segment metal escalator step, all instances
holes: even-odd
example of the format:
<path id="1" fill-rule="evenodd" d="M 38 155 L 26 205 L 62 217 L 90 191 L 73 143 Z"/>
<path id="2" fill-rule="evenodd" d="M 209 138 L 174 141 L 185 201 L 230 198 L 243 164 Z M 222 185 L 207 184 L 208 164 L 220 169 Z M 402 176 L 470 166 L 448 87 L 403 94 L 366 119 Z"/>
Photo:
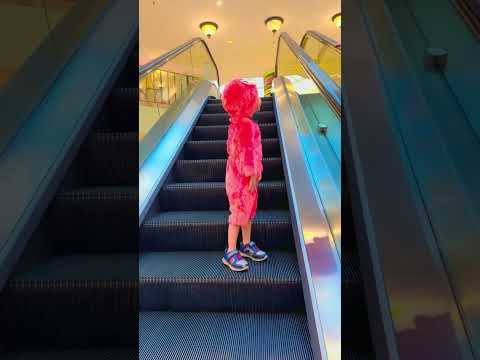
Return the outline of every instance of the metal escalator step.
<path id="1" fill-rule="evenodd" d="M 174 178 L 176 182 L 201 182 L 224 181 L 226 169 L 226 159 L 202 159 L 198 160 L 178 160 L 175 165 L 173 172 Z M 279 157 L 274 158 L 264 158 L 262 163 L 263 165 L 263 171 L 262 178 L 264 181 L 275 180 L 283 180 L 284 178 L 282 163 L 282 159 Z"/>
<path id="2" fill-rule="evenodd" d="M 202 210 L 227 210 L 229 207 L 224 182 L 198 182 L 196 183 L 172 183 L 164 185 L 159 194 L 159 203 L 161 208 L 165 211 Z M 288 201 L 286 191 L 286 186 L 284 181 L 263 181 L 259 183 L 258 192 L 258 209 L 288 209 Z"/>
<path id="3" fill-rule="evenodd" d="M 13 346 L 24 346 L 27 338 L 29 346 L 65 346 L 65 347 L 110 345 L 117 346 L 131 346 L 136 344 L 137 338 L 136 324 L 138 320 L 138 253 L 130 254 L 89 254 L 51 257 L 27 270 L 15 274 L 7 283 L 0 297 L 0 316 L 6 342 Z"/>
<path id="4" fill-rule="evenodd" d="M 105 185 L 137 185 L 138 181 L 138 133 L 134 132 L 96 132 L 89 136 L 86 142 L 82 147 L 80 154 L 80 158 L 83 164 L 83 171 L 85 175 L 87 184 L 92 186 L 96 185 L 100 186 Z"/>
<path id="5" fill-rule="evenodd" d="M 212 125 L 208 126 L 197 126 L 193 129 L 191 140 L 226 140 L 228 136 L 228 125 Z M 275 123 L 268 123 L 266 124 L 259 124 L 260 129 L 262 138 L 277 138 L 277 129 Z"/>
<path id="6" fill-rule="evenodd" d="M 229 211 L 178 211 L 176 212 L 163 212 L 155 214 L 151 217 L 146 219 L 142 225 L 140 232 L 140 251 L 178 251 L 223 250 L 227 239 L 228 219 Z M 290 213 L 284 210 L 259 210 L 253 221 L 252 238 L 260 247 L 269 250 L 283 250 L 294 251 L 293 235 L 291 226 Z"/>
<path id="7" fill-rule="evenodd" d="M 201 140 L 199 141 L 188 141 L 185 145 L 183 151 L 185 159 L 227 159 L 226 140 Z M 274 139 L 262 139 L 262 151 L 264 157 L 280 157 L 280 148 L 278 139 L 272 138 Z"/>
<path id="8" fill-rule="evenodd" d="M 225 111 L 222 104 L 220 103 L 209 103 L 211 102 L 207 103 L 204 109 L 204 113 L 225 113 Z M 273 104 L 270 100 L 269 102 L 262 102 L 260 109 L 260 111 L 272 111 L 273 109 Z"/>
<path id="9" fill-rule="evenodd" d="M 138 201 L 138 187 L 118 187 L 109 186 L 105 187 L 89 187 L 60 192 L 55 198 L 51 207 L 50 218 L 55 247 L 57 251 L 68 253 L 77 252 L 123 252 L 136 251 L 137 247 L 136 239 L 138 235 L 138 215 L 137 211 Z"/>
<path id="10" fill-rule="evenodd" d="M 138 347 L 132 347 L 130 348 L 94 348 L 64 349 L 60 348 L 50 349 L 38 348 L 40 349 L 20 349 L 10 350 L 5 356 L 4 360 L 87 360 L 138 360 Z"/>
<path id="11" fill-rule="evenodd" d="M 197 125 L 202 125 L 206 126 L 211 125 L 229 125 L 229 118 L 228 114 L 224 113 L 203 113 L 200 117 L 198 121 Z M 264 111 L 262 112 L 257 112 L 253 115 L 253 119 L 260 124 L 267 123 L 275 123 L 275 116 L 273 111 Z"/>
<path id="12" fill-rule="evenodd" d="M 259 360 L 285 359 L 292 360 L 313 360 L 313 354 L 311 348 L 306 316 L 302 314 L 261 314 L 239 313 L 185 313 L 163 312 L 141 312 L 139 320 L 140 327 L 139 342 L 139 357 L 143 360 L 158 360 L 162 359 L 179 360 L 223 360 L 227 359 L 246 360 L 254 359 Z"/>
<path id="13" fill-rule="evenodd" d="M 283 252 L 270 252 L 268 261 L 251 264 L 249 270 L 242 273 L 235 273 L 220 262 L 224 251 L 211 251 L 187 252 L 158 252 L 142 253 L 139 260 L 140 278 L 140 310 L 204 311 L 269 312 L 299 312 L 304 310 L 301 281 L 295 253 Z"/>

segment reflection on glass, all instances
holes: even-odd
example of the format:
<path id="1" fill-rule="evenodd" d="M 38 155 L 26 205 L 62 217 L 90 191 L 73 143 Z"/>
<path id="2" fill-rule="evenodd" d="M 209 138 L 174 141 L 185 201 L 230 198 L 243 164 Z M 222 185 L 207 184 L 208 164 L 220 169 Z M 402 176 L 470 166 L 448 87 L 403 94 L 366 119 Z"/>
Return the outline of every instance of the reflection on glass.
<path id="1" fill-rule="evenodd" d="M 203 42 L 199 41 L 167 62 L 148 72 L 140 77 L 139 82 L 140 95 L 139 102 L 139 137 L 141 141 L 154 125 L 161 132 L 166 130 L 171 124 L 172 118 L 168 116 L 168 110 L 172 111 L 188 97 L 194 87 L 201 80 L 208 80 L 218 86 L 217 75 L 216 69 Z"/>
<path id="2" fill-rule="evenodd" d="M 324 71 L 341 87 L 341 51 L 337 48 L 312 36 L 307 34 L 303 44 L 303 48 L 309 57 L 316 62 L 319 67 Z"/>

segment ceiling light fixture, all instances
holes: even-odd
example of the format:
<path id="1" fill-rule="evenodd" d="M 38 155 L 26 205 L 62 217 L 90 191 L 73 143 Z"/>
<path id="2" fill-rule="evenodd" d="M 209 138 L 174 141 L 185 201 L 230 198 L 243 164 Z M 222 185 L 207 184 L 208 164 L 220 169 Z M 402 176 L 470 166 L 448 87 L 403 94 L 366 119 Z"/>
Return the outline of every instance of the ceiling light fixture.
<path id="1" fill-rule="evenodd" d="M 216 2 L 216 6 L 219 7 L 221 7 L 223 5 L 223 1 L 221 0 L 217 0 Z"/>
<path id="2" fill-rule="evenodd" d="M 265 20 L 265 24 L 270 31 L 275 35 L 275 33 L 279 30 L 281 26 L 284 22 L 284 20 L 282 17 L 278 16 L 273 16 L 271 17 L 270 17 Z"/>
<path id="3" fill-rule="evenodd" d="M 333 15 L 331 19 L 333 23 L 334 23 L 336 27 L 341 28 L 341 13 L 336 13 L 338 14 Z"/>
<path id="4" fill-rule="evenodd" d="M 200 29 L 207 38 L 210 39 L 212 35 L 213 35 L 217 32 L 218 28 L 218 26 L 216 23 L 209 21 L 205 21 L 207 22 L 202 22 L 199 26 Z"/>

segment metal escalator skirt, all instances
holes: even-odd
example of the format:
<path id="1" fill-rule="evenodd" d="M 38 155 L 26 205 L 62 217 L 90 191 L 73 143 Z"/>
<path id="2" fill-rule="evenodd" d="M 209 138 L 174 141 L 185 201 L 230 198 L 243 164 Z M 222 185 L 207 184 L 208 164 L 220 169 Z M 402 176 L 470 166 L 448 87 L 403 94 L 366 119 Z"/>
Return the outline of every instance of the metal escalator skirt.
<path id="1" fill-rule="evenodd" d="M 340 255 L 336 247 L 334 237 L 329 225 L 321 202 L 315 189 L 314 183 L 298 132 L 295 116 L 299 116 L 296 109 L 301 108 L 297 95 L 288 80 L 281 77 L 274 80 L 275 105 L 284 167 L 296 246 L 303 287 L 312 347 L 317 359 L 341 359 L 341 270 Z M 297 101 L 296 107 L 292 102 Z"/>

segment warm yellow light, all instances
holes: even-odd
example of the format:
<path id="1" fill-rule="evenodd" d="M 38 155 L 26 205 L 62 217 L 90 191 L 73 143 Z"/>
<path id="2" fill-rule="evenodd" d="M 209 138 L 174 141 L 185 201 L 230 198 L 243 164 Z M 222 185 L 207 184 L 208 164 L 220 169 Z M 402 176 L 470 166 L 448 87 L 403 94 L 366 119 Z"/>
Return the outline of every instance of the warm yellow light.
<path id="1" fill-rule="evenodd" d="M 227 40 L 228 45 L 229 44 L 233 44 L 233 41 L 231 40 Z"/>
<path id="2" fill-rule="evenodd" d="M 217 24 L 213 22 L 208 21 L 206 22 L 202 22 L 199 26 L 201 30 L 207 38 L 211 38 L 211 36 L 215 34 L 218 29 L 218 25 Z"/>
<path id="3" fill-rule="evenodd" d="M 223 1 L 221 0 L 217 0 L 216 2 L 216 6 L 219 7 L 221 7 L 223 5 Z"/>
<path id="4" fill-rule="evenodd" d="M 336 13 L 338 14 L 333 15 L 331 19 L 334 24 L 339 28 L 341 28 L 341 13 Z"/>
<path id="5" fill-rule="evenodd" d="M 270 17 L 265 20 L 265 24 L 270 31 L 275 34 L 280 28 L 284 21 L 282 17 L 276 16 L 272 16 L 274 17 Z"/>

